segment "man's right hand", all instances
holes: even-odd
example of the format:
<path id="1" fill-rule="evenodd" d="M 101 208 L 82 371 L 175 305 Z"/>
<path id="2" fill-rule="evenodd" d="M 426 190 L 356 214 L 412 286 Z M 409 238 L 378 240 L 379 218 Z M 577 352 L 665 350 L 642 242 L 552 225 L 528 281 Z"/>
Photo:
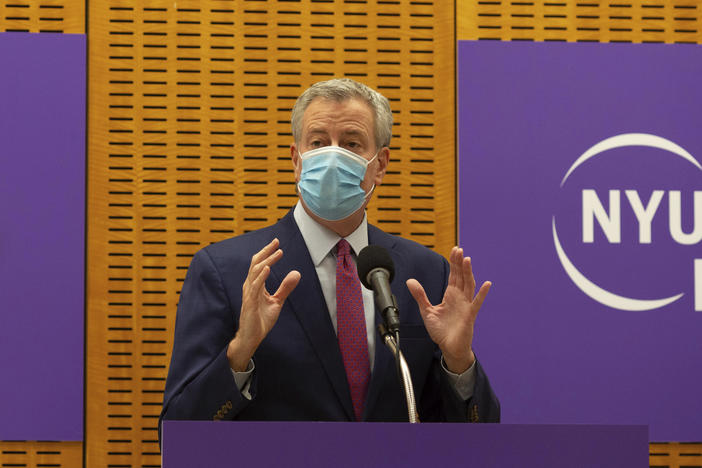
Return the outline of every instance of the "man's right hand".
<path id="1" fill-rule="evenodd" d="M 283 251 L 278 248 L 280 241 L 276 238 L 253 256 L 247 276 L 242 289 L 242 304 L 240 313 L 238 330 L 234 338 L 229 344 L 227 351 L 227 357 L 233 370 L 239 372 L 245 371 L 251 358 L 259 345 L 277 321 L 283 303 L 298 284 L 301 276 L 299 272 L 295 270 L 290 271 L 283 280 L 274 295 L 270 295 L 266 289 L 265 282 L 270 273 L 270 269 L 283 255 Z"/>

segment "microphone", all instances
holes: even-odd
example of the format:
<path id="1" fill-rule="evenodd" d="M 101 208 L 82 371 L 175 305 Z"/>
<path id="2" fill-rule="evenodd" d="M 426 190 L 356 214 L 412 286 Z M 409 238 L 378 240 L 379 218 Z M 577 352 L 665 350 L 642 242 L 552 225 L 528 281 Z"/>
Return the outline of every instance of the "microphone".
<path id="1" fill-rule="evenodd" d="M 379 309 L 386 327 L 393 334 L 399 333 L 399 312 L 395 298 L 391 291 L 390 284 L 394 276 L 394 263 L 388 251 L 383 247 L 376 245 L 368 245 L 359 252 L 357 259 L 357 267 L 359 278 L 364 286 L 368 289 L 373 290 L 376 304 Z"/>

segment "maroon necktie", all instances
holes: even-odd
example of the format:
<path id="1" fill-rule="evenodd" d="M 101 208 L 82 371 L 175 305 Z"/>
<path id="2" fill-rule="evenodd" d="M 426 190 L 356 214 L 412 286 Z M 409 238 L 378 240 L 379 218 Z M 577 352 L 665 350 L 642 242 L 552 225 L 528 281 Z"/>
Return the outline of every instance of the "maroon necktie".
<path id="1" fill-rule="evenodd" d="M 365 319 L 361 286 L 354 263 L 351 256 L 349 243 L 345 239 L 341 239 L 337 245 L 336 288 L 337 306 L 337 325 L 339 345 L 349 385 L 354 412 L 357 420 L 361 419 L 370 376 L 370 370 Z"/>

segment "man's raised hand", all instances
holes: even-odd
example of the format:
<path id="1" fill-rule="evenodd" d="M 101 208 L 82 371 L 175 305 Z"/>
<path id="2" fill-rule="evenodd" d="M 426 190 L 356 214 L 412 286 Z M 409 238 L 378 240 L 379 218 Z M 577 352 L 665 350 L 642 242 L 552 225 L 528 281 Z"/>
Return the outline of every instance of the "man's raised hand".
<path id="1" fill-rule="evenodd" d="M 449 370 L 455 373 L 462 373 L 470 367 L 475 359 L 472 347 L 474 324 L 479 310 L 491 286 L 490 282 L 484 282 L 475 296 L 476 283 L 472 271 L 470 258 L 464 258 L 462 248 L 454 247 L 451 252 L 449 259 L 450 269 L 448 285 L 441 303 L 433 306 L 429 301 L 423 288 L 417 280 L 409 279 L 406 283 L 409 290 L 417 303 L 426 328 L 430 336 L 442 351 L 445 363 Z"/>
<path id="2" fill-rule="evenodd" d="M 299 272 L 295 270 L 289 272 L 283 280 L 275 294 L 271 295 L 266 289 L 265 282 L 270 272 L 271 267 L 283 256 L 283 251 L 278 248 L 280 241 L 276 238 L 253 256 L 251 262 L 247 276 L 242 288 L 242 302 L 237 333 L 228 346 L 227 355 L 231 368 L 238 372 L 245 371 L 251 358 L 259 345 L 275 324 L 284 302 L 297 285 L 301 276 Z"/>

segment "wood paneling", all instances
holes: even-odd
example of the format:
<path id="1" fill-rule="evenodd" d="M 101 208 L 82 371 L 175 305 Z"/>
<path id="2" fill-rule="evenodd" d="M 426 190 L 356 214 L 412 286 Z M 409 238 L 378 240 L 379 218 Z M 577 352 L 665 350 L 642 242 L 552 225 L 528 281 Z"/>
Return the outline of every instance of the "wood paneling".
<path id="1" fill-rule="evenodd" d="M 85 0 L 40 0 L 36 1 L 20 0 L 8 0 L 0 2 L 0 31 L 44 32 L 65 33 L 85 33 Z"/>
<path id="2" fill-rule="evenodd" d="M 80 442 L 56 442 L 34 441 L 0 441 L 0 466 L 5 467 L 26 467 L 30 468 L 41 467 L 52 467 L 75 468 L 83 466 L 83 444 Z"/>
<path id="3" fill-rule="evenodd" d="M 650 443 L 649 459 L 650 467 L 654 468 L 697 468 L 702 467 L 702 444 L 698 443 Z"/>
<path id="4" fill-rule="evenodd" d="M 697 0 L 580 1 L 566 0 L 544 1 L 457 0 L 457 39 L 484 40 L 584 41 L 601 42 L 633 42 L 702 43 L 702 32 L 700 25 L 702 18 L 702 4 Z"/>
<path id="5" fill-rule="evenodd" d="M 389 172 L 368 210 L 371 220 L 387 231 L 410 237 L 446 255 L 455 241 L 454 51 L 453 8 L 445 9 L 436 1 L 221 1 L 134 1 L 91 2 L 89 17 L 89 125 L 87 447 L 87 466 L 159 466 L 157 426 L 170 353 L 178 295 L 192 254 L 209 243 L 274 223 L 297 201 L 289 149 L 292 137 L 288 118 L 295 99 L 309 84 L 334 77 L 349 76 L 376 88 L 390 99 L 395 118 Z"/>

